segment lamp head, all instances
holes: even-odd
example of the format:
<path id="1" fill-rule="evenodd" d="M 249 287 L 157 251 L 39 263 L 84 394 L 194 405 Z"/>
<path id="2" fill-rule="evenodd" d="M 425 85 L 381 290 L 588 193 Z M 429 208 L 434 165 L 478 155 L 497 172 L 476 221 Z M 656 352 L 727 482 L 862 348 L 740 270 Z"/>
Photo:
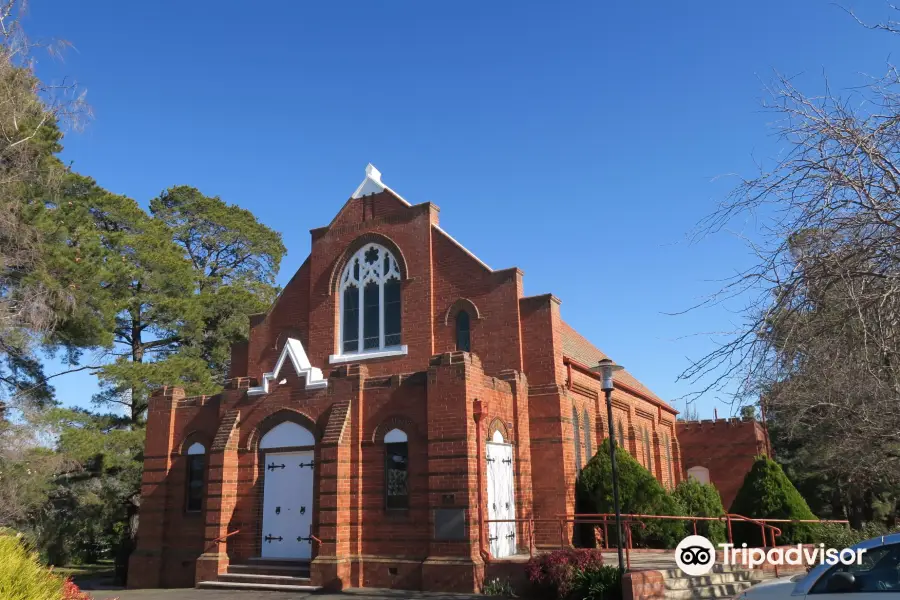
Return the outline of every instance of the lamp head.
<path id="1" fill-rule="evenodd" d="M 606 392 L 614 389 L 613 378 L 613 374 L 617 371 L 621 370 L 625 367 L 615 364 L 611 359 L 605 358 L 600 360 L 597 366 L 593 367 L 591 370 L 600 374 L 602 378 L 602 385 L 601 389 Z"/>

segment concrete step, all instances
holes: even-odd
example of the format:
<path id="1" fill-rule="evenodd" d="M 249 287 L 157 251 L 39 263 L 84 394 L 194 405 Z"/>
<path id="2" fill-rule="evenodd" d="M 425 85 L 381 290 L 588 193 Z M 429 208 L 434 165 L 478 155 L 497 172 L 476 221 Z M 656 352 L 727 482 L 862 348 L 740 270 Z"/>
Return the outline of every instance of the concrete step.
<path id="1" fill-rule="evenodd" d="M 278 585 L 297 585 L 306 586 L 310 585 L 310 581 L 309 577 L 303 577 L 284 575 L 272 575 L 253 573 L 229 573 L 218 575 L 217 581 L 222 582 L 267 584 Z"/>
<path id="2" fill-rule="evenodd" d="M 707 575 L 691 577 L 686 576 L 682 577 L 667 577 L 664 579 L 667 590 L 680 590 L 703 586 L 727 584 L 742 581 L 750 581 L 758 578 L 751 577 L 744 573 L 735 572 L 729 573 L 712 573 Z"/>
<path id="3" fill-rule="evenodd" d="M 199 583 L 197 587 L 201 589 L 206 589 L 260 591 L 275 591 L 305 593 L 317 592 L 321 590 L 320 586 L 302 585 L 260 584 L 261 583 L 245 583 L 222 581 L 205 581 Z"/>
<path id="4" fill-rule="evenodd" d="M 714 585 L 698 586 L 685 589 L 671 590 L 667 590 L 665 594 L 665 599 L 680 600 L 710 600 L 731 598 L 742 591 L 750 587 L 755 582 L 747 581 L 735 581 L 728 583 Z"/>
<path id="5" fill-rule="evenodd" d="M 310 574 L 309 566 L 300 564 L 292 565 L 251 564 L 250 564 L 230 564 L 228 567 L 228 574 L 249 574 L 282 576 L 295 577 L 303 577 L 308 578 Z"/>
<path id="6" fill-rule="evenodd" d="M 737 568 L 731 565 L 727 566 L 718 563 L 713 565 L 712 569 L 708 575 L 730 573 L 739 573 L 744 574 L 751 573 L 753 574 L 760 573 L 762 571 Z M 690 577 L 678 568 L 676 567 L 669 569 L 659 569 L 658 571 L 662 574 L 664 578 L 681 578 Z"/>

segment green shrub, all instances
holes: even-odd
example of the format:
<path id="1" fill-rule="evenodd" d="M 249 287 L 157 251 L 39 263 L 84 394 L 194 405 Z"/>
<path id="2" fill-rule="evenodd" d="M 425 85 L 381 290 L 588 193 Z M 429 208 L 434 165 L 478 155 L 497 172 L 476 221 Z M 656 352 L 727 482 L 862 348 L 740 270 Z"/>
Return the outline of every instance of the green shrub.
<path id="1" fill-rule="evenodd" d="M 488 596 L 515 597 L 515 594 L 511 584 L 508 578 L 503 580 L 499 578 L 495 578 L 484 582 L 482 594 Z"/>
<path id="2" fill-rule="evenodd" d="M 563 549 L 532 557 L 526 565 L 526 573 L 530 582 L 534 587 L 540 598 L 554 598 L 563 599 L 568 598 L 575 584 L 574 578 L 578 573 L 597 570 L 604 566 L 602 552 L 596 549 L 570 549 Z"/>
<path id="3" fill-rule="evenodd" d="M 622 600 L 622 570 L 617 567 L 603 565 L 598 567 L 576 571 L 572 579 L 572 588 L 568 598 L 572 600 Z"/>
<path id="4" fill-rule="evenodd" d="M 678 500 L 667 492 L 652 474 L 627 452 L 617 448 L 616 454 L 619 479 L 619 489 L 621 510 L 622 514 L 683 515 L 684 511 Z M 605 439 L 580 474 L 576 484 L 577 513 L 614 513 L 611 465 L 609 454 L 609 440 Z M 646 528 L 636 524 L 632 527 L 634 546 L 674 548 L 684 536 L 684 526 L 682 521 L 649 519 L 644 521 Z M 579 542 L 583 545 L 590 546 L 594 544 L 592 525 L 579 527 Z M 616 544 L 615 527 L 609 527 L 610 545 Z"/>
<path id="5" fill-rule="evenodd" d="M 803 498 L 785 474 L 779 464 L 765 456 L 759 456 L 748 473 L 732 504 L 730 512 L 751 518 L 768 518 L 804 520 L 816 518 Z M 794 523 L 774 523 L 783 533 L 775 539 L 779 545 L 814 542 L 814 531 L 821 525 Z M 750 546 L 759 546 L 761 539 L 761 531 L 759 525 L 732 520 L 734 542 L 737 546 L 745 542 Z"/>
<path id="6" fill-rule="evenodd" d="M 672 494 L 678 501 L 687 516 L 712 517 L 724 516 L 725 512 L 720 495 L 714 486 L 710 484 L 703 484 L 691 477 L 679 483 Z M 697 534 L 704 536 L 715 544 L 727 542 L 726 524 L 721 521 L 697 521 Z M 694 531 L 692 522 L 685 521 L 685 535 L 692 535 Z"/>
<path id="7" fill-rule="evenodd" d="M 38 559 L 38 555 L 27 547 L 21 537 L 12 532 L 0 530 L 0 597 L 4 600 L 60 600 L 63 596 L 65 580 L 51 573 Z"/>
<path id="8" fill-rule="evenodd" d="M 833 523 L 824 523 L 815 525 L 813 543 L 824 543 L 825 547 L 840 549 L 848 548 L 862 541 L 892 533 L 889 529 L 880 524 L 866 522 L 860 530 L 852 529 L 845 525 Z"/>

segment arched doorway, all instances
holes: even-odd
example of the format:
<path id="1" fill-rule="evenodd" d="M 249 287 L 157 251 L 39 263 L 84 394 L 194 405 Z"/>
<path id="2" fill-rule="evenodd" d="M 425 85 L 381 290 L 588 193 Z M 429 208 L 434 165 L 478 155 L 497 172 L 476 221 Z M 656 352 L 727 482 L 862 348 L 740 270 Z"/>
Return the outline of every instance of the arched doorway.
<path id="1" fill-rule="evenodd" d="M 294 422 L 285 421 L 270 429 L 259 442 L 260 459 L 263 463 L 264 476 L 261 556 L 265 558 L 281 558 L 310 559 L 312 552 L 311 524 L 313 512 L 314 458 L 315 437 L 309 430 Z"/>
<path id="2" fill-rule="evenodd" d="M 512 445 L 506 441 L 502 432 L 498 429 L 493 432 L 490 442 L 486 442 L 487 484 L 487 502 L 489 526 L 489 542 L 491 555 L 495 558 L 507 557 L 516 553 L 515 493 Z"/>

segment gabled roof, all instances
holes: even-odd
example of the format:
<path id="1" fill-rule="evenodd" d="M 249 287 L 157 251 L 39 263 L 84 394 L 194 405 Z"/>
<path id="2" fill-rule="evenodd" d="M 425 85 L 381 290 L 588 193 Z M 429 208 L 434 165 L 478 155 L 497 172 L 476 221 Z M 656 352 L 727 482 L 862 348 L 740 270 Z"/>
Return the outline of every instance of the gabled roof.
<path id="1" fill-rule="evenodd" d="M 563 355 L 587 366 L 594 366 L 602 359 L 610 357 L 596 347 L 573 328 L 565 322 L 561 321 L 562 334 L 561 339 Z M 639 381 L 625 369 L 615 374 L 616 379 L 646 395 L 668 406 L 665 402 Z"/>

